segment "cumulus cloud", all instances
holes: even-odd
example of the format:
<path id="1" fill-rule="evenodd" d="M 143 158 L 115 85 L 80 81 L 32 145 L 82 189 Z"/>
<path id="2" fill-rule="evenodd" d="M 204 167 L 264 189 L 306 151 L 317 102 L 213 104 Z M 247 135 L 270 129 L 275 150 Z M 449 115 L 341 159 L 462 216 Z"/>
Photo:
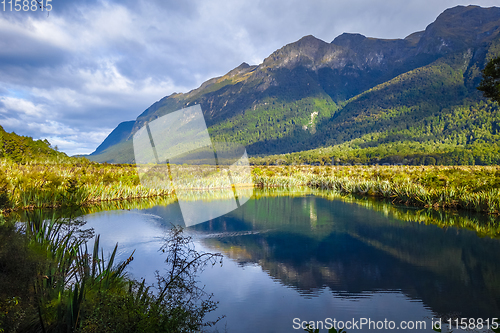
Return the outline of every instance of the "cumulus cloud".
<path id="1" fill-rule="evenodd" d="M 258 64 L 273 51 L 310 33 L 328 42 L 343 32 L 355 32 L 377 38 L 403 38 L 410 33 L 425 29 L 444 9 L 467 2 L 455 0 L 377 0 L 310 0 L 245 0 L 239 1 L 217 0 L 208 1 L 200 0 L 52 0 L 52 12 L 4 12 L 0 18 L 0 125 L 9 131 L 48 140 L 69 154 L 88 153 L 94 150 L 118 123 L 134 119 L 154 102 L 174 92 L 186 92 L 197 87 L 208 78 L 221 75 L 244 62 Z M 494 6 L 498 0 L 477 0 L 477 5 Z"/>

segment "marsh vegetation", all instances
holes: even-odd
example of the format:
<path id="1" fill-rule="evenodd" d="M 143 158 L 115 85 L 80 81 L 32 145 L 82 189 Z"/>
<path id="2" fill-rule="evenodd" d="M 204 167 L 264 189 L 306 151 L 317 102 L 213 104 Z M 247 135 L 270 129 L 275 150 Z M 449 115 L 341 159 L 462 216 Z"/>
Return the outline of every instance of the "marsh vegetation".
<path id="1" fill-rule="evenodd" d="M 389 200 L 394 203 L 422 207 L 462 209 L 496 215 L 500 213 L 500 166 L 382 166 L 378 165 L 340 166 L 323 166 L 289 165 L 287 166 L 254 166 L 252 170 L 253 182 L 257 187 L 281 187 L 288 188 L 304 186 L 331 190 L 343 195 L 348 194 L 367 196 Z M 90 163 L 42 164 L 33 163 L 21 164 L 4 159 L 0 163 L 0 213 L 18 209 L 75 206 L 88 206 L 113 201 L 160 197 L 170 197 L 175 201 L 174 192 L 170 178 L 162 174 L 164 186 L 143 186 L 135 165 L 118 165 Z M 182 179 L 178 177 L 177 184 L 183 190 L 212 190 L 222 188 L 231 188 L 231 182 L 225 173 L 212 167 L 212 176 L 196 177 L 191 168 L 184 168 L 186 175 Z M 232 181 L 251 187 L 252 180 L 244 175 Z M 158 179 L 158 175 L 154 173 L 154 179 Z"/>
<path id="2" fill-rule="evenodd" d="M 353 194 L 387 199 L 394 203 L 414 206 L 427 207 L 462 209 L 498 215 L 500 211 L 500 166 L 376 166 L 277 166 L 257 167 L 253 168 L 254 182 L 262 187 L 285 187 L 306 186 L 314 188 L 327 189 L 334 191 L 340 194 Z"/>
<path id="3" fill-rule="evenodd" d="M 0 226 L 0 240 L 3 245 L 0 249 L 0 332 L 175 332 L 190 332 L 212 324 L 203 320 L 205 315 L 216 308 L 216 304 L 206 292 L 198 286 L 197 277 L 207 264 L 221 263 L 221 255 L 216 253 L 200 253 L 193 249 L 191 238 L 185 235 L 180 227 L 172 228 L 161 249 L 165 254 L 165 270 L 157 274 L 155 284 L 147 284 L 144 280 L 136 281 L 127 274 L 126 268 L 133 259 L 133 253 L 124 261 L 116 262 L 118 243 L 110 255 L 105 254 L 100 245 L 100 237 L 92 235 L 92 230 L 81 229 L 82 223 L 72 219 L 47 218 L 40 211 L 27 214 L 27 222 L 15 224 L 4 221 Z"/>

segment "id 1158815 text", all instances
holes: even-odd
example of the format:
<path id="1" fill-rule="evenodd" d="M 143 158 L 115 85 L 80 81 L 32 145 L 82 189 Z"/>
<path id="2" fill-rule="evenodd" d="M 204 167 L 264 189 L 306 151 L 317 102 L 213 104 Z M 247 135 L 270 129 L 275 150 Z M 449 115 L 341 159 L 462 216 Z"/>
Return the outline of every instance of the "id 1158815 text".
<path id="1" fill-rule="evenodd" d="M 26 11 L 24 12 L 31 11 L 33 12 L 38 10 L 43 11 L 51 11 L 52 7 L 51 0 L 4 0 L 0 2 L 1 6 L 0 8 L 4 11 Z"/>

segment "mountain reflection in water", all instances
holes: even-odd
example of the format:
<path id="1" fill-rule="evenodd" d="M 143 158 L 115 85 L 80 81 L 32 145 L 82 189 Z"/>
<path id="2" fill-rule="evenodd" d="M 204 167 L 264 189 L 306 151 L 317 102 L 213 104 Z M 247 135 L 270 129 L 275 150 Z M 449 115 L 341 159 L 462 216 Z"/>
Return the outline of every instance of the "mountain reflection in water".
<path id="1" fill-rule="evenodd" d="M 369 291 L 400 290 L 412 299 L 421 300 L 437 314 L 459 314 L 463 317 L 494 317 L 499 314 L 500 288 L 500 242 L 496 239 L 478 237 L 475 232 L 456 228 L 441 228 L 437 226 L 402 221 L 362 207 L 355 203 L 328 200 L 317 196 L 291 197 L 280 196 L 276 197 L 262 197 L 223 217 L 194 227 L 198 232 L 219 234 L 219 236 L 204 239 L 204 244 L 211 249 L 222 252 L 242 265 L 253 263 L 259 265 L 274 279 L 306 296 L 310 296 L 327 287 L 339 297 L 356 297 Z M 246 230 L 254 233 L 242 234 Z"/>
<path id="2" fill-rule="evenodd" d="M 211 267 L 200 275 L 200 281 L 220 304 L 214 318 L 221 315 L 227 316 L 218 326 L 219 331 L 224 331 L 227 322 L 229 332 L 289 332 L 294 318 L 309 320 L 324 320 L 327 316 L 348 319 L 364 317 L 379 320 L 426 320 L 439 315 L 458 315 L 463 318 L 496 318 L 500 313 L 500 228 L 494 217 L 446 211 L 400 207 L 374 200 L 339 196 L 332 192 L 308 189 L 270 189 L 255 191 L 253 198 L 237 210 L 218 218 L 186 229 L 201 250 L 224 253 L 226 257 L 223 267 Z M 84 207 L 70 215 L 80 215 L 101 237 L 101 244 L 110 251 L 118 241 L 121 259 L 125 259 L 135 250 L 135 259 L 129 267 L 133 278 L 145 277 L 150 284 L 154 282 L 154 272 L 163 270 L 163 257 L 158 251 L 171 224 L 183 224 L 181 211 L 175 200 L 169 197 L 129 202 L 107 203 L 99 206 Z M 200 197 L 205 200 L 224 200 L 209 193 L 210 198 Z M 58 211 L 50 214 L 68 216 L 68 212 Z"/>

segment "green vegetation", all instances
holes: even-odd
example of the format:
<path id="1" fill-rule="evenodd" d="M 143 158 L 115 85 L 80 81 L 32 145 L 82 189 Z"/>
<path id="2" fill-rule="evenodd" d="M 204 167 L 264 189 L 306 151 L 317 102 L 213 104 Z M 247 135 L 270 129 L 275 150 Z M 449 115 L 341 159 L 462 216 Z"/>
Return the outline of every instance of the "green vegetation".
<path id="1" fill-rule="evenodd" d="M 19 163 L 31 162 L 56 163 L 67 162 L 73 160 L 67 156 L 67 155 L 52 148 L 47 140 L 34 140 L 30 137 L 20 136 L 14 133 L 7 133 L 0 125 L 0 158 L 5 159 Z"/>
<path id="2" fill-rule="evenodd" d="M 166 252 L 167 269 L 164 275 L 158 274 L 156 287 L 146 286 L 144 281 L 138 282 L 129 278 L 124 270 L 133 259 L 132 254 L 126 261 L 116 264 L 117 244 L 108 260 L 99 245 L 99 236 L 94 238 L 93 251 L 88 250 L 90 235 L 78 227 L 82 224 L 71 220 L 46 219 L 41 213 L 32 213 L 20 229 L 16 229 L 13 223 L 0 223 L 0 239 L 3 245 L 0 251 L 0 332 L 190 332 L 212 323 L 203 321 L 204 315 L 215 309 L 216 303 L 197 284 L 195 278 L 207 264 L 220 261 L 221 255 L 195 252 L 191 246 L 191 239 L 183 235 L 181 228 L 173 228 L 162 249 Z"/>
<path id="3" fill-rule="evenodd" d="M 482 72 L 482 80 L 479 86 L 478 85 L 478 90 L 483 91 L 483 95 L 487 98 L 489 98 L 497 102 L 500 102 L 500 57 L 496 57 L 488 62 Z"/>
<path id="4" fill-rule="evenodd" d="M 315 133 L 317 124 L 322 120 L 331 118 L 337 110 L 337 106 L 329 96 L 323 93 L 317 96 L 309 97 L 291 102 L 281 98 L 268 98 L 241 115 L 236 116 L 227 121 L 212 126 L 208 129 L 215 142 L 235 142 L 247 146 L 250 153 L 255 154 L 264 154 L 270 151 L 275 151 L 274 140 L 284 140 L 285 147 L 279 148 L 285 150 L 293 150 L 299 148 L 302 141 L 307 140 Z"/>
<path id="5" fill-rule="evenodd" d="M 146 188 L 141 185 L 135 167 L 131 165 L 115 165 L 91 163 L 85 160 L 75 159 L 68 163 L 50 164 L 39 164 L 34 162 L 23 164 L 16 163 L 6 159 L 0 159 L 0 211 L 9 211 L 13 209 L 71 206 L 81 206 L 103 201 L 143 198 L 170 194 L 172 190 Z"/>
<path id="6" fill-rule="evenodd" d="M 426 207 L 463 209 L 497 215 L 500 213 L 500 167 L 454 167 L 372 166 L 330 167 L 284 166 L 278 167 L 254 168 L 255 183 L 263 187 L 286 187 L 307 186 L 317 188 L 328 189 L 345 194 L 355 194 L 371 196 L 388 199 L 397 204 Z"/>

